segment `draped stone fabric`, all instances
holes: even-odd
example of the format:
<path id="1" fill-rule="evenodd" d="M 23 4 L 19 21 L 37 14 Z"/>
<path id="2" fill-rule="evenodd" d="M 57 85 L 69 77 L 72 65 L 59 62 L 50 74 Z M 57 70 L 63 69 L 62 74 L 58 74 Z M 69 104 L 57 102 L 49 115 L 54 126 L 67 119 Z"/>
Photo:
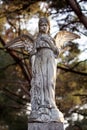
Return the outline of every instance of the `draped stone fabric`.
<path id="1" fill-rule="evenodd" d="M 43 35 L 38 35 L 38 36 L 36 40 L 36 47 L 33 48 L 37 50 L 33 52 L 36 52 L 35 55 L 32 65 L 32 73 L 31 90 L 30 92 L 31 96 L 31 112 L 29 118 L 29 120 L 45 122 L 55 121 L 59 122 L 63 121 L 63 116 L 61 112 L 58 109 L 55 102 L 55 92 L 56 74 L 56 61 L 55 56 L 59 54 L 57 53 L 55 53 L 57 48 L 56 47 L 54 42 L 51 37 L 47 34 Z M 52 47 L 48 44 L 51 43 L 52 45 Z M 33 57 L 32 58 L 33 60 Z"/>

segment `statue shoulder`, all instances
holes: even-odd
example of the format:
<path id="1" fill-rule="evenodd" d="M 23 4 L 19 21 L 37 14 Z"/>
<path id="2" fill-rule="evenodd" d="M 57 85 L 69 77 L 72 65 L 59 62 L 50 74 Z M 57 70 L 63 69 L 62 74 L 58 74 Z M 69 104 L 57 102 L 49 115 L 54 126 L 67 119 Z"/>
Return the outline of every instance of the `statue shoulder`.
<path id="1" fill-rule="evenodd" d="M 47 41 L 51 42 L 50 41 L 50 37 L 46 34 L 41 34 L 37 36 L 36 43 L 36 48 L 40 48 L 45 47 L 50 48 L 50 47 Z"/>

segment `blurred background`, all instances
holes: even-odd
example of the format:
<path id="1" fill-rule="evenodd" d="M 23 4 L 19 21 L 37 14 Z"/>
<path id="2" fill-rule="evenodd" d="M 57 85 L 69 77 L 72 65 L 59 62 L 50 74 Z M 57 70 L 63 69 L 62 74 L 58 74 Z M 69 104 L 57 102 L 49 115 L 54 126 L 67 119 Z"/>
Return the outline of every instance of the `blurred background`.
<path id="1" fill-rule="evenodd" d="M 67 51 L 66 51 L 58 57 L 57 75 L 56 88 L 56 103 L 59 109 L 63 112 L 65 119 L 64 126 L 66 130 L 87 130 L 87 1 L 85 0 L 55 0 L 57 1 L 51 0 L 0 0 L 0 130 L 27 130 L 28 117 L 30 110 L 30 96 L 29 92 L 31 87 L 30 83 L 32 75 L 31 72 L 31 65 L 29 59 L 29 54 L 25 51 L 21 49 L 9 50 L 11 49 L 5 49 L 5 45 L 16 37 L 22 34 L 26 34 L 31 33 L 34 39 L 38 32 L 38 22 L 39 18 L 43 16 L 47 17 L 50 21 L 50 33 L 53 38 L 59 30 L 65 30 L 73 32 L 79 35 L 81 38 L 68 43 L 68 46 L 71 48 Z"/>

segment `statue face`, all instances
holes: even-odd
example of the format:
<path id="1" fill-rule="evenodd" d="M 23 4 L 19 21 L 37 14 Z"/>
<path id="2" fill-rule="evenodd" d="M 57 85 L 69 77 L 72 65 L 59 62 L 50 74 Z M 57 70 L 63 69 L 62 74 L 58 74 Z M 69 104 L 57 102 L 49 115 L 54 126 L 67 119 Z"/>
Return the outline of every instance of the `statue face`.
<path id="1" fill-rule="evenodd" d="M 48 33 L 49 29 L 49 27 L 48 23 L 44 22 L 43 22 L 39 24 L 39 32 L 44 33 Z"/>

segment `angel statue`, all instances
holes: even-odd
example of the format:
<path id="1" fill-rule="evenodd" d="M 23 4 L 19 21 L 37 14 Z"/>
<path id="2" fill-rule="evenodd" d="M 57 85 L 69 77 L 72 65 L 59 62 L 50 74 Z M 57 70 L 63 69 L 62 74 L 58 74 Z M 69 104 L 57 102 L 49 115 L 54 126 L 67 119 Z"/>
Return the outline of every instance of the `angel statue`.
<path id="1" fill-rule="evenodd" d="M 57 65 L 56 60 L 63 47 L 65 43 L 73 40 L 77 38 L 81 38 L 78 35 L 68 31 L 60 31 L 56 34 L 55 38 L 52 38 L 50 35 L 50 25 L 49 20 L 45 17 L 41 17 L 39 21 L 39 32 L 36 38 L 35 39 L 31 38 L 34 36 L 29 35 L 25 35 L 25 34 L 20 37 L 15 38 L 12 42 L 9 43 L 5 46 L 11 49 L 18 48 L 23 48 L 28 51 L 28 52 L 31 56 L 32 57 L 28 60 L 31 60 L 32 68 L 32 73 L 31 88 L 30 92 L 31 98 L 31 111 L 29 117 L 29 121 L 49 122 L 63 122 L 64 120 L 62 112 L 57 108 L 55 100 L 55 94 L 56 76 L 56 71 Z"/>

